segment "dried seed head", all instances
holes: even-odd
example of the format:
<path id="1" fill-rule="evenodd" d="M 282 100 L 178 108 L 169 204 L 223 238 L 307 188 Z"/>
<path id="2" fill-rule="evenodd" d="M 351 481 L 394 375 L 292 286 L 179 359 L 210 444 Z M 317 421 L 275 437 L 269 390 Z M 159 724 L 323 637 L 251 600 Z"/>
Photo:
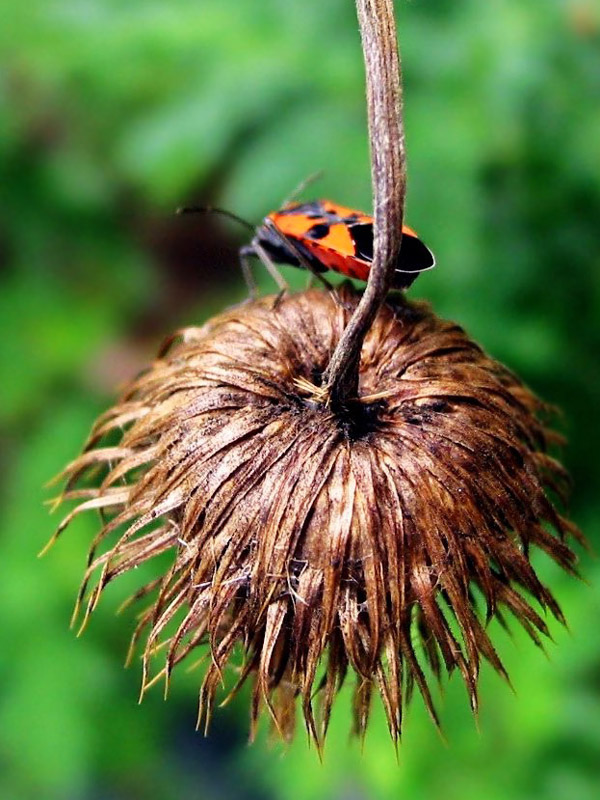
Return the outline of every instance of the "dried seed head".
<path id="1" fill-rule="evenodd" d="M 128 388 L 118 404 L 97 421 L 83 455 L 67 467 L 65 498 L 81 501 L 60 528 L 85 509 L 101 509 L 104 525 L 93 543 L 80 599 L 93 581 L 85 618 L 110 580 L 167 550 L 174 554 L 170 570 L 136 593 L 150 600 L 133 638 L 144 640 L 144 687 L 156 680 L 150 673 L 158 646 L 166 683 L 173 666 L 205 642 L 208 655 L 200 696 L 201 717 L 209 718 L 215 694 L 238 645 L 244 655 L 238 682 L 253 680 L 252 728 L 264 703 L 282 736 L 292 736 L 297 695 L 310 735 L 322 743 L 334 698 L 349 669 L 356 674 L 354 721 L 356 732 L 365 733 L 373 688 L 381 694 L 392 738 L 399 737 L 402 710 L 415 682 L 436 722 L 429 686 L 431 676 L 459 669 L 475 709 L 481 656 L 506 674 L 485 628 L 486 619 L 512 614 L 538 645 L 547 628 L 540 610 L 562 619 L 557 602 L 536 575 L 528 556 L 532 544 L 545 551 L 567 571 L 573 572 L 575 557 L 564 538 L 578 530 L 558 513 L 548 495 L 562 497 L 568 480 L 564 470 L 546 451 L 555 438 L 539 419 L 545 408 L 517 378 L 481 351 L 457 325 L 440 320 L 424 304 L 401 301 L 383 307 L 365 340 L 360 370 L 360 401 L 334 415 L 321 400 L 318 383 L 358 297 L 347 287 L 335 302 L 329 294 L 314 290 L 284 298 L 274 307 L 272 297 L 242 305 L 197 328 L 188 328 L 169 341 L 158 361 Z"/>

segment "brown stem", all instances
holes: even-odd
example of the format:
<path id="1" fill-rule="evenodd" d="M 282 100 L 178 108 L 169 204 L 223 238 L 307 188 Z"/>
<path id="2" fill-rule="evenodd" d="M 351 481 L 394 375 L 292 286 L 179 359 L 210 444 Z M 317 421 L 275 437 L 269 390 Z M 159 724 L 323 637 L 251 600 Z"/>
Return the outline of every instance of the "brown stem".
<path id="1" fill-rule="evenodd" d="M 332 356 L 324 377 L 324 384 L 331 407 L 339 409 L 358 396 L 358 378 L 361 348 L 366 334 L 385 299 L 391 283 L 394 266 L 400 247 L 406 185 L 404 134 L 402 115 L 401 70 L 394 15 L 393 0 L 356 0 L 365 64 L 374 215 L 374 256 L 365 291 L 344 332 Z"/>

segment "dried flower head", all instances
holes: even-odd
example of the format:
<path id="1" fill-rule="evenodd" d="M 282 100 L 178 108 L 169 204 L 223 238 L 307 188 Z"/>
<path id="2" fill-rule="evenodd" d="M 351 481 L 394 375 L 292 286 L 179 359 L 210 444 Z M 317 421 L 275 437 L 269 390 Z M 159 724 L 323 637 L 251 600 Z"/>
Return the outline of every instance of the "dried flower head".
<path id="1" fill-rule="evenodd" d="M 356 733 L 365 733 L 373 689 L 381 694 L 392 738 L 400 734 L 402 709 L 416 683 L 433 719 L 437 721 L 429 686 L 431 677 L 459 669 L 475 709 L 481 657 L 506 674 L 485 627 L 488 619 L 512 614 L 537 644 L 548 629 L 541 613 L 546 609 L 562 620 L 558 604 L 537 576 L 528 557 L 531 545 L 540 548 L 570 573 L 576 558 L 564 539 L 578 530 L 558 512 L 549 496 L 564 496 L 568 476 L 546 450 L 556 438 L 541 421 L 545 408 L 515 376 L 485 354 L 457 325 L 439 319 L 422 303 L 387 301 L 365 339 L 360 368 L 360 400 L 334 413 L 322 400 L 319 382 L 358 298 L 354 291 L 344 287 L 336 298 L 316 289 L 282 299 L 276 306 L 271 297 L 235 307 L 199 328 L 188 328 L 168 342 L 159 359 L 127 389 L 117 405 L 97 421 L 83 454 L 64 470 L 68 480 L 64 498 L 81 501 L 59 528 L 85 509 L 101 509 L 104 525 L 93 543 L 80 599 L 92 581 L 86 616 L 96 605 L 103 588 L 119 575 L 168 550 L 174 555 L 170 570 L 139 590 L 134 598 L 150 600 L 133 638 L 143 641 L 144 687 L 154 682 L 152 663 L 160 646 L 162 674 L 168 683 L 172 667 L 201 645 L 208 654 L 200 695 L 200 716 L 208 720 L 219 684 L 225 680 L 237 645 L 244 654 L 238 682 L 253 681 L 252 728 L 264 703 L 282 736 L 292 736 L 297 696 L 310 734 L 319 744 L 324 739 L 334 697 L 349 671 L 355 673 L 354 722 Z"/>

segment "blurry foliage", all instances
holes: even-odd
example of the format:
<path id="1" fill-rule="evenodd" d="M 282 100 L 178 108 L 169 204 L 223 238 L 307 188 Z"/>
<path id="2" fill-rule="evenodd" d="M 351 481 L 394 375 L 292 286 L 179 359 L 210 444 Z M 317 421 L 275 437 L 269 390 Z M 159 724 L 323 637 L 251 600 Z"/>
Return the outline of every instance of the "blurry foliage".
<path id="1" fill-rule="evenodd" d="M 0 610 L 4 656 L 0 661 L 0 795 L 4 798 L 362 798 L 399 796 L 473 799 L 596 797 L 600 788 L 599 565 L 584 557 L 581 569 L 593 588 L 565 579 L 541 557 L 539 566 L 561 600 L 573 633 L 556 628 L 551 663 L 517 636 L 500 647 L 518 693 L 516 698 L 485 668 L 479 735 L 454 679 L 445 693 L 443 716 L 449 749 L 437 741 L 417 701 L 411 710 L 397 767 L 381 713 L 371 726 L 363 757 L 346 741 L 347 720 L 336 714 L 323 768 L 299 738 L 285 758 L 261 743 L 245 750 L 246 700 L 218 713 L 210 740 L 194 734 L 196 675 L 178 674 L 171 703 L 163 705 L 158 691 L 137 708 L 138 670 L 121 671 L 132 614 L 119 621 L 112 616 L 127 587 L 108 596 L 84 639 L 76 640 L 66 625 L 94 523 L 83 519 L 44 562 L 34 558 L 53 528 L 42 504 L 42 484 L 76 453 L 92 420 L 114 394 L 116 384 L 151 358 L 161 337 L 177 326 L 196 322 L 245 295 L 234 261 L 240 232 L 221 219 L 174 219 L 172 209 L 187 200 L 218 203 L 255 220 L 279 203 L 307 173 L 327 168 L 314 193 L 367 209 L 370 202 L 361 56 L 352 4 L 344 0 L 170 0 L 28 0 L 6 0 L 0 32 L 3 68 L 0 77 L 0 322 L 0 451 L 2 508 Z M 421 277 L 410 294 L 431 299 L 439 313 L 459 320 L 487 349 L 518 372 L 544 397 L 562 407 L 568 439 L 567 462 L 576 479 L 573 514 L 597 547 L 600 541 L 597 499 L 600 389 L 600 10 L 595 0 L 414 0 L 397 3 L 405 76 L 410 178 L 408 220 L 437 252 L 439 268 Z"/>

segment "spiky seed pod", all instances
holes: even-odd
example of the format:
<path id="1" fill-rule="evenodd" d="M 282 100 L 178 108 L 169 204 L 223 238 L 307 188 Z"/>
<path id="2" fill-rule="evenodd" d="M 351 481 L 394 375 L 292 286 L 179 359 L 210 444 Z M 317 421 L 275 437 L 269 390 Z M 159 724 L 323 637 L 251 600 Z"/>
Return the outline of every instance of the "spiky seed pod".
<path id="1" fill-rule="evenodd" d="M 97 421 L 83 454 L 67 467 L 65 498 L 81 501 L 59 528 L 85 509 L 101 509 L 104 523 L 93 544 L 79 600 L 93 582 L 85 616 L 94 608 L 103 589 L 119 575 L 164 552 L 172 551 L 172 568 L 135 594 L 150 599 L 133 637 L 144 640 L 144 687 L 152 683 L 151 660 L 161 644 L 165 646 L 161 674 L 168 683 L 172 667 L 204 643 L 209 654 L 200 692 L 200 716 L 208 721 L 216 692 L 240 644 L 244 659 L 237 684 L 253 679 L 252 730 L 264 702 L 282 736 L 291 737 L 298 694 L 309 734 L 320 744 L 325 736 L 333 700 L 349 669 L 356 674 L 354 725 L 357 733 L 365 733 L 373 689 L 381 694 L 392 738 L 399 737 L 403 707 L 416 683 L 433 718 L 437 723 L 429 686 L 431 676 L 459 669 L 474 709 L 477 705 L 477 680 L 482 656 L 504 676 L 505 671 L 486 630 L 486 620 L 510 612 L 538 645 L 548 630 L 540 610 L 562 619 L 558 603 L 538 578 L 528 558 L 531 545 L 540 548 L 570 573 L 576 558 L 564 539 L 578 530 L 557 511 L 548 495 L 564 495 L 568 476 L 546 450 L 555 437 L 540 420 L 546 408 L 512 373 L 486 355 L 457 325 L 438 319 L 425 304 L 389 300 L 365 339 L 360 370 L 360 401 L 334 415 L 321 399 L 318 383 L 358 297 L 347 287 L 337 297 L 315 290 L 280 299 L 266 298 L 227 311 L 200 328 L 187 328 L 168 342 L 158 360 L 127 389 L 117 405 Z"/>

